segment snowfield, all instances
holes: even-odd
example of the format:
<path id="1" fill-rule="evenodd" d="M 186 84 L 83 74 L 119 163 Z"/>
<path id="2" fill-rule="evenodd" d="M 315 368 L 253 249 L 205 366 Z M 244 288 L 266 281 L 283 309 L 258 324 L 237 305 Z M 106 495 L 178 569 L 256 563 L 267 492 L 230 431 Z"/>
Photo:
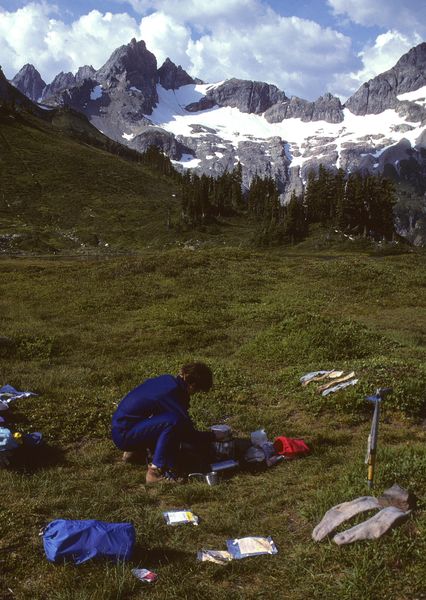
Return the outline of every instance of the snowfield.
<path id="1" fill-rule="evenodd" d="M 373 146 L 378 146 L 383 138 L 384 147 L 372 154 L 377 159 L 385 149 L 405 138 L 415 147 L 417 139 L 424 129 L 419 123 L 405 121 L 395 110 L 389 109 L 378 115 L 357 116 L 344 108 L 344 121 L 336 124 L 320 121 L 305 122 L 298 118 L 286 119 L 279 123 L 268 123 L 263 115 L 243 113 L 236 108 L 226 107 L 215 107 L 211 109 L 197 112 L 187 112 L 184 107 L 191 103 L 198 102 L 210 88 L 221 85 L 218 83 L 206 85 L 187 85 L 175 90 L 166 90 L 161 85 L 157 86 L 159 101 L 151 114 L 145 116 L 157 125 L 177 136 L 203 137 L 209 134 L 205 132 L 193 133 L 193 125 L 199 125 L 213 129 L 220 138 L 237 148 L 240 141 L 263 141 L 277 136 L 286 142 L 285 149 L 287 155 L 292 161 L 291 166 L 301 166 L 313 156 L 305 156 L 307 142 L 311 139 L 332 138 L 332 143 L 336 145 L 337 155 L 336 166 L 340 167 L 340 157 L 343 143 L 355 144 L 360 143 Z M 426 86 L 416 91 L 398 96 L 399 100 L 411 100 L 426 105 Z M 191 156 L 176 162 L 192 169 L 198 159 Z M 407 131 L 397 131 L 400 124 L 411 128 Z"/>

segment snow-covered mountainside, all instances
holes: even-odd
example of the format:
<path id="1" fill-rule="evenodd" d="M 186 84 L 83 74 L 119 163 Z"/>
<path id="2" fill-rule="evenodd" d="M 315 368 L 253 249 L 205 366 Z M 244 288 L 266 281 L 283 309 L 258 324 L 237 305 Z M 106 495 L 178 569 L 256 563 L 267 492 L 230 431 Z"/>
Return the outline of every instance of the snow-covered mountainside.
<path id="1" fill-rule="evenodd" d="M 143 152 L 152 144 L 159 146 L 180 169 L 193 169 L 197 172 L 218 176 L 239 162 L 243 165 L 243 184 L 247 187 L 255 174 L 273 176 L 285 201 L 293 191 L 301 192 L 309 172 L 322 164 L 332 170 L 341 168 L 348 172 L 363 171 L 387 174 L 414 187 L 421 196 L 426 190 L 426 43 L 422 43 L 403 56 L 393 68 L 366 83 L 343 105 L 338 98 L 327 93 L 312 103 L 294 96 L 290 98 L 275 86 L 265 83 L 233 79 L 213 84 L 202 84 L 168 59 L 159 69 L 155 57 L 142 42 L 133 41 L 117 49 L 102 68 L 96 71 L 91 67 L 81 67 L 76 75 L 61 73 L 42 92 L 43 104 L 50 106 L 66 105 L 83 112 L 96 127 L 111 138 Z M 23 92 L 26 80 L 32 96 L 37 74 L 27 66 L 17 81 Z"/>
<path id="2" fill-rule="evenodd" d="M 410 121 L 393 109 L 388 109 L 377 115 L 356 116 L 344 107 L 342 122 L 331 123 L 324 120 L 304 121 L 300 118 L 291 117 L 276 123 L 269 123 L 263 114 L 245 113 L 234 107 L 214 107 L 203 111 L 189 112 L 185 107 L 200 100 L 210 90 L 221 84 L 211 85 L 187 85 L 175 90 L 165 90 L 161 85 L 157 85 L 158 102 L 151 114 L 146 116 L 152 123 L 174 135 L 175 139 L 190 150 L 174 160 L 175 164 L 209 173 L 221 172 L 240 161 L 245 169 L 245 180 L 247 184 L 255 172 L 267 172 L 285 182 L 292 178 L 292 183 L 297 186 L 297 179 L 306 180 L 307 173 L 321 163 L 332 168 L 353 172 L 360 169 L 381 172 L 389 159 L 398 170 L 398 161 L 411 149 L 421 145 L 425 126 L 421 121 Z M 137 135 L 137 131 L 131 127 L 121 135 L 133 146 L 138 148 L 139 137 L 144 147 L 145 134 Z M 426 87 L 417 91 L 402 95 L 400 99 L 425 104 Z M 391 160 L 396 151 L 400 159 Z"/>

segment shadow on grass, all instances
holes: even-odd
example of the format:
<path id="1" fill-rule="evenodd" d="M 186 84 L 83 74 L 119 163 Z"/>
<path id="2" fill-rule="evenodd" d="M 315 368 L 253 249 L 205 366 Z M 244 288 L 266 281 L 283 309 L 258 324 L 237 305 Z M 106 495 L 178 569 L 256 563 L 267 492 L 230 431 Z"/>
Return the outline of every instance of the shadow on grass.
<path id="1" fill-rule="evenodd" d="M 13 455 L 10 466 L 11 470 L 18 472 L 31 474 L 41 470 L 67 464 L 64 450 L 57 446 L 52 446 L 45 444 L 41 444 L 37 446 L 20 447 Z"/>
<path id="2" fill-rule="evenodd" d="M 319 435 L 311 440 L 310 449 L 311 447 L 311 454 L 322 454 L 327 451 L 331 448 L 335 448 L 345 446 L 349 447 L 352 442 L 352 437 L 353 437 L 351 433 L 342 433 L 338 433 L 329 435 Z"/>
<path id="3" fill-rule="evenodd" d="M 136 544 L 132 556 L 132 561 L 137 562 L 144 561 L 146 562 L 148 555 L 150 565 L 157 567 L 170 563 L 183 562 L 192 557 L 193 559 L 193 552 L 187 552 L 166 547 L 161 546 L 148 549 L 140 544 Z"/>

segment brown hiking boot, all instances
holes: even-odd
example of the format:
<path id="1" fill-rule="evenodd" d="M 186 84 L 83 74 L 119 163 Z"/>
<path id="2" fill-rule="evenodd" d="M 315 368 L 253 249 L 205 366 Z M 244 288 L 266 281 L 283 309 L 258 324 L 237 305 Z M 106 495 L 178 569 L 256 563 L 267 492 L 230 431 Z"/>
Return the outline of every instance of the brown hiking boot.
<path id="1" fill-rule="evenodd" d="M 145 464 L 146 456 L 144 452 L 140 451 L 125 451 L 122 457 L 122 461 L 126 463 L 137 464 Z"/>
<path id="2" fill-rule="evenodd" d="M 152 465 L 148 465 L 148 469 L 146 475 L 146 484 L 167 483 L 179 483 L 179 480 L 174 477 L 170 472 L 166 472 L 159 468 Z"/>

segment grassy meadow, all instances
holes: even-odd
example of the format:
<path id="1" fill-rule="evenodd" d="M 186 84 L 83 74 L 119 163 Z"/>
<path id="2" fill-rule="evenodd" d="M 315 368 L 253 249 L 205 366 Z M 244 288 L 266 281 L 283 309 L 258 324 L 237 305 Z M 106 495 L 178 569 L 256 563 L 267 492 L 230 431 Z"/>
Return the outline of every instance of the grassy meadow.
<path id="1" fill-rule="evenodd" d="M 426 255 L 421 251 L 396 254 L 353 252 L 337 247 L 319 250 L 307 242 L 291 250 L 257 250 L 226 244 L 148 249 L 137 256 L 69 258 L 0 258 L 1 383 L 40 394 L 36 397 L 17 401 L 10 412 L 17 430 L 43 432 L 47 444 L 41 459 L 25 468 L 1 469 L 0 598 L 9 600 L 228 599 L 414 600 L 426 597 L 426 501 L 426 413 Z M 176 371 L 185 360 L 205 360 L 214 370 L 215 385 L 211 393 L 192 398 L 192 414 L 199 428 L 227 421 L 239 437 L 263 426 L 271 438 L 280 434 L 303 438 L 312 448 L 311 456 L 256 473 L 240 473 L 214 489 L 197 483 L 168 488 L 145 488 L 143 467 L 124 464 L 109 438 L 109 420 L 120 397 L 148 376 Z M 396 482 L 417 494 L 418 508 L 407 521 L 380 540 L 339 547 L 329 540 L 314 544 L 310 532 L 332 505 L 368 494 L 364 457 L 372 410 L 363 398 L 380 386 L 394 386 L 394 393 L 383 404 L 375 494 Z M 80 566 L 50 564 L 44 556 L 39 530 L 55 518 L 131 521 L 137 530 L 137 543 L 131 563 L 90 562 Z M 202 548 L 226 549 L 226 539 L 251 535 L 273 536 L 279 554 L 231 562 L 224 566 L 196 562 L 196 552 Z M 311 387 L 301 388 L 299 378 L 307 371 L 332 368 L 354 370 L 361 380 L 356 386 L 323 398 Z M 200 517 L 200 526 L 166 527 L 161 511 L 187 507 Z M 146 567 L 158 573 L 159 581 L 150 587 L 133 578 L 132 567 Z"/>

